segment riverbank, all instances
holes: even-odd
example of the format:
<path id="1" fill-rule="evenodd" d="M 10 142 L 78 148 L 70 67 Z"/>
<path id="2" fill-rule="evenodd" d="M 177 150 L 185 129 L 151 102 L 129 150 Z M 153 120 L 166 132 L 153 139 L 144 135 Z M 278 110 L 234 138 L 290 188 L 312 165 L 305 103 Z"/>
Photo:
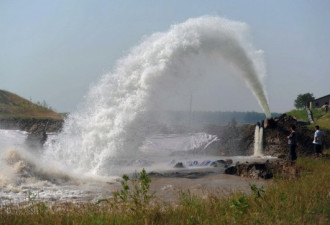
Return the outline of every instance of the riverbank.
<path id="1" fill-rule="evenodd" d="M 0 129 L 14 130 L 18 130 L 25 131 L 30 133 L 34 133 L 53 132 L 60 132 L 62 128 L 64 121 L 63 119 L 40 118 L 19 118 L 12 117 L 14 118 L 0 118 Z"/>
<path id="2" fill-rule="evenodd" d="M 49 205 L 32 198 L 25 204 L 0 207 L 0 224 L 124 224 L 228 224 L 328 224 L 330 220 L 329 188 L 330 184 L 330 162 L 328 158 L 315 159 L 309 158 L 299 158 L 296 165 L 301 171 L 300 175 L 295 179 L 278 176 L 267 184 L 254 180 L 248 179 L 246 184 L 248 192 L 237 190 L 230 190 L 224 195 L 225 188 L 218 181 L 212 191 L 208 191 L 202 186 L 210 184 L 206 181 L 222 180 L 218 177 L 231 175 L 208 175 L 202 178 L 206 180 L 167 178 L 152 178 L 150 188 L 146 178 L 135 181 L 137 189 L 142 180 L 146 185 L 148 193 L 138 195 L 134 190 L 134 185 L 122 193 L 126 193 L 127 199 L 123 200 L 110 198 L 104 198 L 96 202 L 88 202 L 76 204 L 68 202 Z M 165 201 L 151 197 L 151 201 L 144 201 L 143 196 L 152 196 L 152 191 L 157 191 L 171 192 L 177 185 L 181 187 L 175 190 L 177 198 L 170 201 Z M 231 176 L 235 178 L 232 183 L 241 177 Z M 163 179 L 167 180 L 165 184 Z M 238 186 L 242 186 L 239 182 Z"/>

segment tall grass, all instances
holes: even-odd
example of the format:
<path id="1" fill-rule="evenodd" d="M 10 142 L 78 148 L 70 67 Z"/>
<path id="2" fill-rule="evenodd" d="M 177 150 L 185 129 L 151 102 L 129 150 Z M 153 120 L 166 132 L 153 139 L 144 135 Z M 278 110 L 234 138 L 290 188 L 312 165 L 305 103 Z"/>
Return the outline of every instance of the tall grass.
<path id="1" fill-rule="evenodd" d="M 180 191 L 178 202 L 172 202 L 148 201 L 144 207 L 139 207 L 139 204 L 122 204 L 130 202 L 126 200 L 120 203 L 110 199 L 93 203 L 85 203 L 77 204 L 69 203 L 50 205 L 36 202 L 18 206 L 2 206 L 0 210 L 0 224 L 126 224 L 160 224 L 187 224 L 191 225 L 196 224 L 284 224 L 330 224 L 330 160 L 325 158 L 319 159 L 300 158 L 297 163 L 300 173 L 299 178 L 290 180 L 279 177 L 275 178 L 273 184 L 266 188 L 251 184 L 251 194 L 245 194 L 238 191 L 225 196 L 220 194 L 210 193 L 207 198 L 202 198 L 187 191 Z M 124 196 L 130 196 L 127 192 Z"/>

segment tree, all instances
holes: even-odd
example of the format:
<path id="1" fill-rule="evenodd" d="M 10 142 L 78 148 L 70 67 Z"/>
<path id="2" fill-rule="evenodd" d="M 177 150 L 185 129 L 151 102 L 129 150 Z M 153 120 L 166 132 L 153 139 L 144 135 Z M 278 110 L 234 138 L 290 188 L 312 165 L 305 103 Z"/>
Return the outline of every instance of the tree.
<path id="1" fill-rule="evenodd" d="M 307 93 L 303 94 L 299 94 L 296 99 L 294 105 L 297 109 L 304 109 L 308 107 L 309 103 L 315 99 L 315 96 L 314 98 L 313 93 Z"/>

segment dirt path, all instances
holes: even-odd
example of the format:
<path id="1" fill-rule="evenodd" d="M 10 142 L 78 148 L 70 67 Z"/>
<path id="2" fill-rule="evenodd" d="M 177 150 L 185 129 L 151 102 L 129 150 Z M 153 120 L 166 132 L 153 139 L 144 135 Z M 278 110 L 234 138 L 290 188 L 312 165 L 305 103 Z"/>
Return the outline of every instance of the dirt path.
<path id="1" fill-rule="evenodd" d="M 151 177 L 152 179 L 150 191 L 155 191 L 156 198 L 167 201 L 175 201 L 179 196 L 180 191 L 185 191 L 189 190 L 192 194 L 196 194 L 202 197 L 207 197 L 208 194 L 221 194 L 225 195 L 231 192 L 236 191 L 241 191 L 246 193 L 250 193 L 250 188 L 249 184 L 263 185 L 266 186 L 272 181 L 259 180 L 239 177 L 238 176 L 223 174 L 210 174 L 193 179 L 185 177 Z"/>

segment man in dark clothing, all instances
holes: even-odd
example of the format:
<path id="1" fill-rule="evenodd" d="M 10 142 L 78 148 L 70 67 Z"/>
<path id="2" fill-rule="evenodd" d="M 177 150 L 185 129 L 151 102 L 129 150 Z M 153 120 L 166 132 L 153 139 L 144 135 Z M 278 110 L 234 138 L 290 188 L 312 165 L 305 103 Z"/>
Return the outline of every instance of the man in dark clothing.
<path id="1" fill-rule="evenodd" d="M 325 105 L 325 112 L 327 113 L 328 112 L 329 104 L 327 102 Z"/>
<path id="2" fill-rule="evenodd" d="M 289 148 L 289 158 L 292 162 L 293 161 L 297 159 L 296 149 L 297 139 L 295 129 L 295 125 L 291 125 L 289 129 L 290 129 L 290 134 L 291 135 L 287 136 Z"/>

